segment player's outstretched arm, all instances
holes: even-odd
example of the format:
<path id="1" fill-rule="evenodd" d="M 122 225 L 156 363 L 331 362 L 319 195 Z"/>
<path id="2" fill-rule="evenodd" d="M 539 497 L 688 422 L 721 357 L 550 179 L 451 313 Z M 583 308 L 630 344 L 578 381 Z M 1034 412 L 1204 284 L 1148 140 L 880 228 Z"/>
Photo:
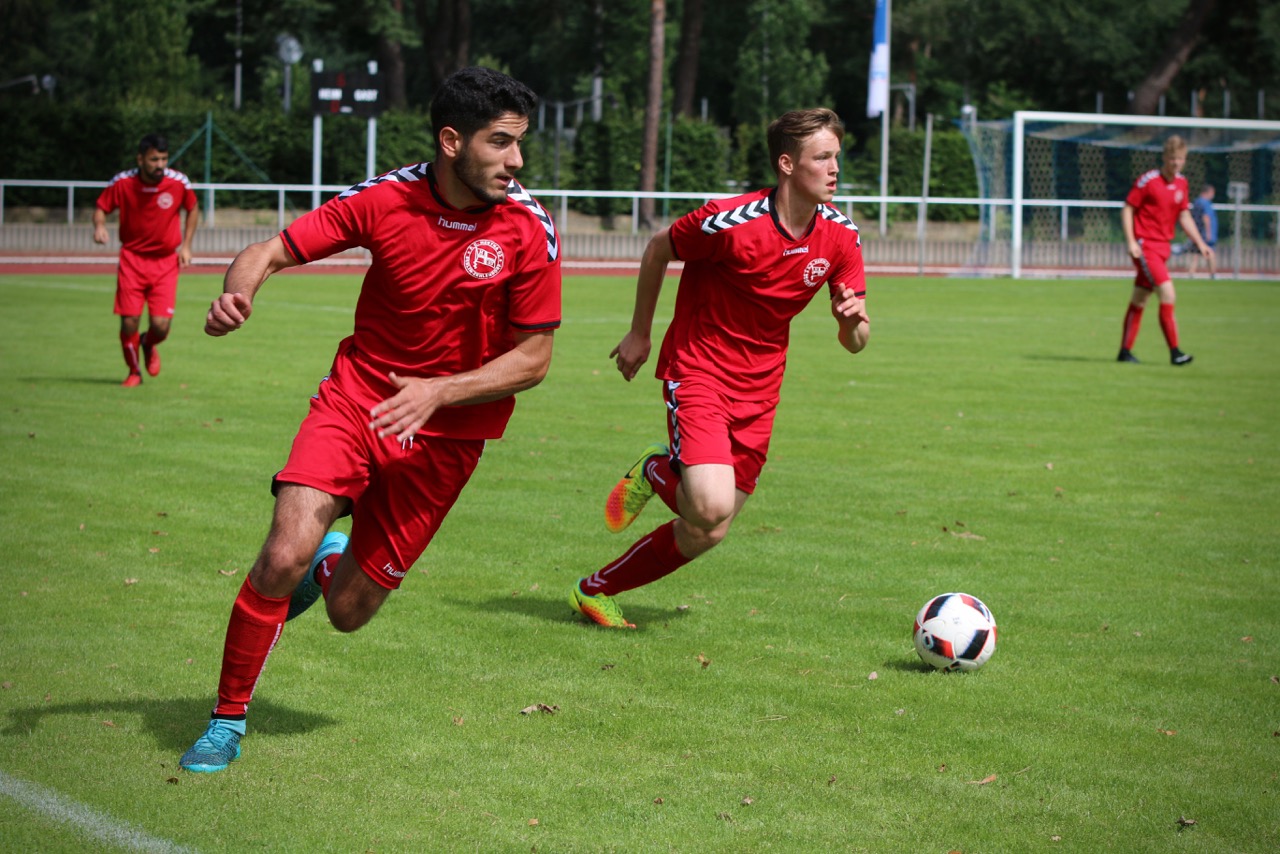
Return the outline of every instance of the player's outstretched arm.
<path id="1" fill-rule="evenodd" d="M 655 234 L 647 245 L 641 261 L 631 328 L 609 355 L 626 381 L 631 381 L 648 358 L 651 348 L 652 323 L 668 266 L 675 256 L 669 235 L 669 229 L 663 229 Z"/>
<path id="2" fill-rule="evenodd" d="M 277 235 L 269 240 L 248 246 L 239 253 L 228 269 L 224 279 L 224 292 L 214 300 L 206 318 L 205 332 L 213 337 L 222 336 L 239 328 L 251 314 L 253 297 L 268 277 L 282 269 L 298 264 L 288 253 L 280 236 Z"/>
<path id="3" fill-rule="evenodd" d="M 440 407 L 482 403 L 506 397 L 537 385 L 545 376 L 549 368 L 553 347 L 553 331 L 548 330 L 531 333 L 517 333 L 515 347 L 477 369 L 454 375 L 428 378 L 402 377 L 393 372 L 388 376 L 400 391 L 371 409 L 369 427 L 380 437 L 397 436 L 402 442 L 414 436 Z"/>
<path id="4" fill-rule="evenodd" d="M 832 312 L 838 323 L 838 339 L 842 347 L 852 354 L 858 353 L 865 348 L 869 339 L 869 320 L 864 299 L 855 295 L 854 291 L 839 282 L 833 287 L 832 304 Z"/>

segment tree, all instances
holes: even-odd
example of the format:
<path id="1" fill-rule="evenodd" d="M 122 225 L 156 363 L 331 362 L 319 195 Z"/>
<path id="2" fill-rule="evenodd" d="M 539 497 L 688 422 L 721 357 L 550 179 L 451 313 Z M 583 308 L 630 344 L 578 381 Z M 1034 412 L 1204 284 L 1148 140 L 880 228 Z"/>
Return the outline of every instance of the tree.
<path id="1" fill-rule="evenodd" d="M 662 116 L 665 49 L 665 0 L 651 0 L 648 89 L 644 117 L 643 140 L 640 181 L 640 191 L 652 192 L 656 187 L 659 124 Z M 641 229 L 654 229 L 654 201 L 651 197 L 640 200 L 639 220 Z"/>
<path id="2" fill-rule="evenodd" d="M 187 18 L 189 4 L 183 0 L 157 0 L 141 5 L 131 0 L 97 0 L 93 8 L 92 53 L 99 75 L 96 88 L 98 97 L 107 102 L 130 102 L 142 105 L 171 107 L 189 103 L 194 98 L 198 76 L 198 63 L 187 54 L 191 33 Z"/>
<path id="3" fill-rule="evenodd" d="M 430 70 L 429 83 L 432 91 L 438 88 L 448 75 L 470 63 L 471 30 L 471 0 L 438 0 L 433 4 L 428 0 L 416 0 L 419 19 L 424 30 L 424 43 L 427 53 L 426 59 Z M 434 15 L 430 8 L 434 4 Z"/>
<path id="4" fill-rule="evenodd" d="M 703 0 L 684 0 L 680 31 L 680 40 L 674 75 L 674 87 L 673 110 L 677 115 L 692 116 L 694 112 L 694 102 L 696 90 L 704 14 Z"/>
<path id="5" fill-rule="evenodd" d="M 1178 26 L 1171 35 L 1160 58 L 1134 90 L 1134 96 L 1130 110 L 1137 115 L 1152 115 L 1156 113 L 1160 97 L 1164 94 L 1201 39 L 1202 29 L 1217 0 L 1190 0 L 1179 22 Z"/>
<path id="6" fill-rule="evenodd" d="M 828 102 L 826 91 L 828 67 L 825 57 L 816 54 L 806 45 L 815 19 L 813 0 L 751 0 L 744 12 L 752 26 L 738 54 L 736 66 L 737 73 L 733 96 L 734 111 L 739 121 L 764 124 L 787 110 L 817 106 Z"/>

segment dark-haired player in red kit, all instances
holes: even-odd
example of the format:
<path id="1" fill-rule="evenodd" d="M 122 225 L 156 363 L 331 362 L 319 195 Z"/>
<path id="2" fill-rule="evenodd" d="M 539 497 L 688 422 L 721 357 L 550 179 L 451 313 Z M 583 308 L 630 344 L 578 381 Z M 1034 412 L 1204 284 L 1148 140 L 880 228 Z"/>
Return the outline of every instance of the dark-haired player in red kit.
<path id="1" fill-rule="evenodd" d="M 218 772 L 239 756 L 249 699 L 285 624 L 323 596 L 331 624 L 344 633 L 366 625 L 424 551 L 477 465 L 486 441 L 501 436 L 514 407 L 514 395 L 541 382 L 550 364 L 554 331 L 560 324 L 561 272 L 558 235 L 547 212 L 512 177 L 523 165 L 520 147 L 538 98 L 526 86 L 498 71 L 464 67 L 443 82 L 431 105 L 437 159 L 393 171 L 352 188 L 291 224 L 278 236 L 242 250 L 226 274 L 224 291 L 210 307 L 205 332 L 216 337 L 235 331 L 249 318 L 255 293 L 272 273 L 360 245 L 373 256 L 356 304 L 353 335 L 340 342 L 333 365 L 312 399 L 285 466 L 274 478 L 275 511 L 265 543 L 235 601 L 227 629 L 217 699 L 207 730 L 179 762 L 187 771 Z M 347 512 L 352 516 L 350 536 L 328 530 Z"/>
<path id="2" fill-rule="evenodd" d="M 631 328 L 611 354 L 624 378 L 630 382 L 649 355 L 653 316 L 668 264 L 676 259 L 684 261 L 673 317 L 661 347 L 655 375 L 663 382 L 669 445 L 651 444 L 606 499 L 605 522 L 611 532 L 624 530 L 655 494 L 679 517 L 646 534 L 612 562 L 574 585 L 569 604 L 594 622 L 611 628 L 632 628 L 613 597 L 667 575 L 720 543 L 756 486 L 766 457 L 785 367 L 791 320 L 821 292 L 829 298 L 839 343 L 853 355 L 865 348 L 869 335 L 862 254 L 857 226 L 830 204 L 837 187 L 843 125 L 830 109 L 787 112 L 769 126 L 767 138 L 778 186 L 707 204 L 654 235 L 643 254 Z"/>
<path id="3" fill-rule="evenodd" d="M 1187 146 L 1181 136 L 1171 135 L 1164 143 L 1162 169 L 1148 171 L 1139 177 L 1129 192 L 1121 212 L 1121 222 L 1128 249 L 1136 270 L 1133 290 L 1124 321 L 1121 347 L 1116 361 L 1135 363 L 1139 361 L 1132 352 L 1140 327 L 1144 309 L 1153 291 L 1158 294 L 1161 327 L 1169 349 L 1171 363 L 1176 366 L 1190 365 L 1194 357 L 1181 351 L 1175 313 L 1176 294 L 1167 266 L 1176 225 L 1180 225 L 1203 256 L 1212 262 L 1214 251 L 1202 238 L 1191 213 L 1188 184 L 1181 171 L 1186 162 Z"/>
<path id="4" fill-rule="evenodd" d="M 186 175 L 168 168 L 168 142 L 161 134 L 148 134 L 139 141 L 136 168 L 115 174 L 97 200 L 93 216 L 94 242 L 105 245 L 110 238 L 106 227 L 106 215 L 120 209 L 119 226 L 120 250 L 114 311 L 120 318 L 120 342 L 129 374 L 121 384 L 127 388 L 142 384 L 141 363 L 152 377 L 159 374 L 161 366 L 157 346 L 168 337 L 175 308 L 179 268 L 191 265 L 192 242 L 200 220 L 196 196 Z M 148 308 L 149 324 L 146 333 L 138 333 L 143 306 Z M 185 229 L 179 229 L 179 211 L 186 211 Z"/>

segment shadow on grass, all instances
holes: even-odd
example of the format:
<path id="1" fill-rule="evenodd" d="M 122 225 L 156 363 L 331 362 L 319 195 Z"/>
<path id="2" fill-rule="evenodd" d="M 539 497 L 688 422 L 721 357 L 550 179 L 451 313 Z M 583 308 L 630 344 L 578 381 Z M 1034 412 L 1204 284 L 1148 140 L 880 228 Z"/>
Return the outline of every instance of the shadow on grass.
<path id="1" fill-rule="evenodd" d="M 881 668 L 887 670 L 895 670 L 903 672 L 922 674 L 934 672 L 936 669 L 917 658 L 916 659 L 904 658 L 897 658 L 883 662 Z"/>
<path id="2" fill-rule="evenodd" d="M 1086 356 L 1077 356 L 1050 354 L 1027 354 L 1022 357 L 1027 360 L 1036 361 L 1061 362 L 1086 363 L 1107 362 L 1116 362 L 1115 356 L 1098 357 Z"/>
<path id="3" fill-rule="evenodd" d="M 140 716 L 144 730 L 155 738 L 161 748 L 180 752 L 189 747 L 206 726 L 212 706 L 211 697 L 155 699 L 140 698 L 121 701 L 96 702 L 88 700 L 75 703 L 47 704 L 9 711 L 7 724 L 0 732 L 0 737 L 28 734 L 38 728 L 45 718 L 55 715 L 90 716 L 106 721 L 122 716 Z M 328 715 L 288 708 L 264 699 L 257 699 L 251 705 L 252 732 L 256 735 L 290 735 L 305 733 L 335 724 L 336 720 Z"/>
<path id="4" fill-rule="evenodd" d="M 480 604 L 484 611 L 502 611 L 556 623 L 580 623 L 585 626 L 589 624 L 586 618 L 576 613 L 569 605 L 567 591 L 565 597 L 553 599 L 523 595 L 493 597 Z M 637 625 L 637 629 L 642 631 L 647 627 L 657 627 L 686 617 L 689 612 L 636 605 L 624 605 L 623 610 L 627 619 Z M 446 599 L 449 603 L 462 608 L 473 609 L 477 606 L 474 600 Z"/>
<path id="5" fill-rule="evenodd" d="M 89 385 L 120 385 L 122 380 L 102 377 L 85 377 L 51 376 L 40 377 L 29 376 L 20 378 L 16 381 L 23 383 L 55 383 Z"/>

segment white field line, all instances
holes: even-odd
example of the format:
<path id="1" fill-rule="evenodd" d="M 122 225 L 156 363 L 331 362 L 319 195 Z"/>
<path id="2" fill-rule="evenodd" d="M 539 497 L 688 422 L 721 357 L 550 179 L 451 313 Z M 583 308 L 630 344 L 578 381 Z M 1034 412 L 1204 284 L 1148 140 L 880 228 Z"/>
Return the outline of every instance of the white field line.
<path id="1" fill-rule="evenodd" d="M 95 839 L 130 851 L 147 852 L 190 852 L 194 850 L 150 835 L 144 831 L 63 796 L 40 785 L 20 780 L 0 771 L 0 795 L 10 799 L 22 806 L 60 824 L 66 824 Z"/>

